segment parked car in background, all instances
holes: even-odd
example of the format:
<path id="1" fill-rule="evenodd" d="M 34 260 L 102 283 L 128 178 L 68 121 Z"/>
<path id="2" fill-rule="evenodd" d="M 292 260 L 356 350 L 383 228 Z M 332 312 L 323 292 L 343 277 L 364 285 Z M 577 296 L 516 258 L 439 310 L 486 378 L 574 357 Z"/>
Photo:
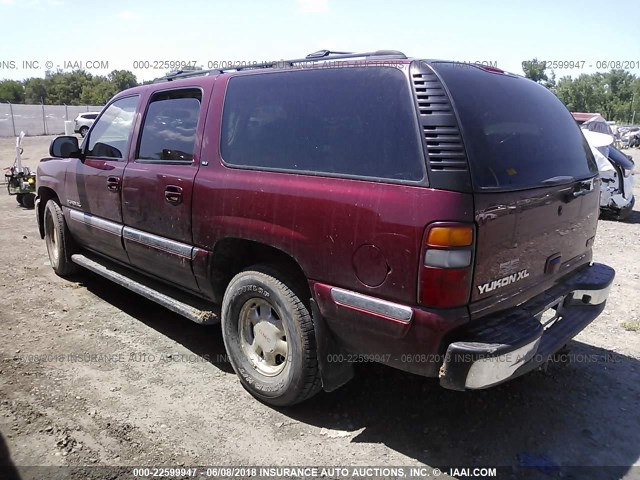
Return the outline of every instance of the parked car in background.
<path id="1" fill-rule="evenodd" d="M 624 133 L 621 138 L 623 146 L 627 148 L 640 147 L 640 128 L 636 127 Z"/>
<path id="2" fill-rule="evenodd" d="M 633 172 L 635 165 L 630 156 L 626 155 L 612 145 L 614 139 L 609 135 L 588 131 L 583 131 L 585 136 L 591 148 L 597 163 L 601 178 L 600 195 L 600 208 L 603 215 L 612 217 L 619 220 L 624 220 L 631 214 L 635 201 L 633 190 Z"/>
<path id="3" fill-rule="evenodd" d="M 354 362 L 378 362 L 420 375 L 439 378 L 442 387 L 457 390 L 489 388 L 538 368 L 603 312 L 614 277 L 613 268 L 591 261 L 599 211 L 600 180 L 595 160 L 576 122 L 553 92 L 531 80 L 495 68 L 448 61 L 411 59 L 394 50 L 344 55 L 321 50 L 304 58 L 231 69 L 176 73 L 154 83 L 120 92 L 110 101 L 80 147 L 77 136 L 57 137 L 38 167 L 37 220 L 55 273 L 66 277 L 82 266 L 199 323 L 220 323 L 227 355 L 244 388 L 261 400 L 279 406 L 301 402 L 323 389 L 333 391 L 352 377 Z"/>
<path id="4" fill-rule="evenodd" d="M 596 113 L 572 112 L 573 117 L 583 130 L 591 131 L 610 135 L 614 135 L 611 126 L 600 114 Z"/>
<path id="5" fill-rule="evenodd" d="M 93 124 L 100 113 L 101 112 L 86 112 L 78 115 L 75 120 L 75 125 L 74 132 L 79 134 L 84 138 L 89 129 Z"/>

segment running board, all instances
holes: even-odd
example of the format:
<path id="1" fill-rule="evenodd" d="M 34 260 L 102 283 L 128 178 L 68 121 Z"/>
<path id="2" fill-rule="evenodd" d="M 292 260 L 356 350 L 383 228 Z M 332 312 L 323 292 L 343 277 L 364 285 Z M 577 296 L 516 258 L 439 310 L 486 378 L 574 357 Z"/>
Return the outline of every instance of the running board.
<path id="1" fill-rule="evenodd" d="M 182 292 L 129 270 L 105 259 L 94 257 L 90 258 L 83 254 L 73 254 L 71 258 L 73 262 L 168 309 L 193 321 L 200 324 L 215 324 L 220 322 L 219 312 L 210 310 L 214 305 Z"/>

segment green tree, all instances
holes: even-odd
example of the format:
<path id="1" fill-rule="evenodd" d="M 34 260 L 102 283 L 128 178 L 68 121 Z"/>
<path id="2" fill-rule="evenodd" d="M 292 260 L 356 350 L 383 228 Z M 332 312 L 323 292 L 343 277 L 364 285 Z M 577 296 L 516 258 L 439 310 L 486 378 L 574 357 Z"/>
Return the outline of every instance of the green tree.
<path id="1" fill-rule="evenodd" d="M 138 85 L 135 75 L 129 71 L 125 70 L 113 70 L 107 77 L 99 76 L 94 76 L 91 81 L 84 85 L 80 98 L 83 104 L 101 105 L 107 103 L 109 99 L 119 92 Z"/>
<path id="2" fill-rule="evenodd" d="M 60 71 L 46 75 L 45 80 L 47 95 L 47 104 L 55 104 L 80 105 L 81 94 L 86 84 L 91 83 L 92 75 L 82 70 L 78 70 L 71 72 L 62 72 Z"/>
<path id="3" fill-rule="evenodd" d="M 622 123 L 630 123 L 640 117 L 640 80 L 629 72 L 622 70 L 612 70 L 605 73 L 583 74 L 574 79 L 568 76 L 560 78 L 556 90 L 556 94 L 567 106 L 572 111 L 590 112 L 602 114 L 604 118 Z"/>
<path id="4" fill-rule="evenodd" d="M 24 85 L 20 82 L 13 80 L 4 80 L 0 82 L 0 102 L 20 103 L 24 102 L 25 94 L 24 89 Z"/>
<path id="5" fill-rule="evenodd" d="M 112 97 L 117 93 L 116 86 L 104 77 L 102 76 L 97 76 L 92 78 L 92 80 L 84 86 L 80 98 L 82 104 L 101 105 L 105 104 Z"/>
<path id="6" fill-rule="evenodd" d="M 25 97 L 25 103 L 30 104 L 37 104 L 47 100 L 47 90 L 45 80 L 41 78 L 30 78 L 24 81 Z"/>
<path id="7" fill-rule="evenodd" d="M 602 107 L 603 116 L 608 119 L 620 119 L 624 118 L 629 110 L 633 95 L 633 84 L 636 79 L 634 75 L 624 70 L 612 70 L 604 75 L 604 101 Z"/>
<path id="8" fill-rule="evenodd" d="M 627 122 L 632 124 L 636 122 L 640 121 L 640 77 L 634 81 L 632 89 L 632 98 L 629 109 Z"/>
<path id="9" fill-rule="evenodd" d="M 113 84 L 117 93 L 132 87 L 138 86 L 137 80 L 134 74 L 127 70 L 114 70 L 109 74 L 107 78 L 109 82 Z"/>
<path id="10" fill-rule="evenodd" d="M 546 62 L 539 61 L 535 58 L 528 61 L 522 61 L 522 68 L 526 78 L 528 78 L 538 83 L 549 81 L 546 72 Z"/>
<path id="11" fill-rule="evenodd" d="M 552 69 L 549 74 L 547 80 L 543 81 L 542 84 L 543 85 L 550 90 L 555 93 L 556 91 L 557 84 L 556 83 L 556 77 L 555 73 Z"/>
<path id="12" fill-rule="evenodd" d="M 569 110 L 581 112 L 596 112 L 601 102 L 599 96 L 598 79 L 593 75 L 582 74 L 576 79 L 569 76 L 565 76 L 560 79 L 557 86 L 556 93 L 565 104 Z"/>

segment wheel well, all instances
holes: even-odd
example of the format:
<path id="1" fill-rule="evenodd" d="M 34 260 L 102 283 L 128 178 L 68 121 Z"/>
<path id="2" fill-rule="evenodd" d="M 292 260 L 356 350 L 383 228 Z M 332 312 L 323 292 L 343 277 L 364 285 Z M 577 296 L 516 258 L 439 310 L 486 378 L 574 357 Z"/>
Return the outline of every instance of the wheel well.
<path id="1" fill-rule="evenodd" d="M 228 283 L 236 274 L 250 266 L 258 264 L 267 264 L 281 272 L 293 283 L 292 288 L 309 309 L 311 296 L 306 275 L 296 260 L 288 254 L 277 248 L 261 243 L 243 239 L 227 238 L 217 242 L 214 249 L 212 278 L 215 297 L 221 300 Z"/>
<path id="2" fill-rule="evenodd" d="M 38 190 L 38 196 L 40 201 L 37 208 L 37 212 L 39 232 L 41 238 L 44 239 L 44 209 L 46 204 L 50 199 L 54 199 L 58 203 L 60 203 L 57 195 L 54 190 L 47 187 L 39 187 Z"/>

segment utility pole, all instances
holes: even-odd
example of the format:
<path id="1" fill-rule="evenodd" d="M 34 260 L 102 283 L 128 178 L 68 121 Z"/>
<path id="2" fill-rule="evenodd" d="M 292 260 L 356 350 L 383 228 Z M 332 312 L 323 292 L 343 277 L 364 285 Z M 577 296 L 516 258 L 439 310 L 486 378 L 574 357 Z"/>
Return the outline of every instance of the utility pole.
<path id="1" fill-rule="evenodd" d="M 44 135 L 48 135 L 47 134 L 46 117 L 44 103 L 43 97 L 41 97 L 41 101 L 43 120 Z"/>
<path id="2" fill-rule="evenodd" d="M 10 112 L 12 123 L 13 133 L 14 137 L 16 136 L 15 119 L 14 117 L 13 110 L 11 102 L 7 101 L 8 105 L 9 103 Z"/>

